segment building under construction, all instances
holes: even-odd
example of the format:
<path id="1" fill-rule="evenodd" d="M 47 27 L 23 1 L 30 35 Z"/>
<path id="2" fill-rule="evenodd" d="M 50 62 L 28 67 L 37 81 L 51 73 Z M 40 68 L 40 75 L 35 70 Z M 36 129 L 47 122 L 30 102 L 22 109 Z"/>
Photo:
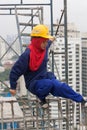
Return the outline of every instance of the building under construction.
<path id="1" fill-rule="evenodd" d="M 73 78 L 71 74 L 72 74 L 73 67 L 71 63 L 72 61 L 68 58 L 71 58 L 73 54 L 71 54 L 74 51 L 70 48 L 76 48 L 76 54 L 80 57 L 78 58 L 77 56 L 76 63 L 77 63 L 78 67 L 76 72 L 79 74 L 79 70 L 80 72 L 82 70 L 78 64 L 82 62 L 78 61 L 81 58 L 79 54 L 80 46 L 78 42 L 74 38 L 74 42 L 76 42 L 75 46 L 71 47 L 71 43 L 68 47 L 68 42 L 67 38 L 71 33 L 72 32 L 75 38 L 80 36 L 79 32 L 73 29 L 73 31 L 72 31 L 67 34 L 67 0 L 61 0 L 59 4 L 63 3 L 63 7 L 61 10 L 60 17 L 56 23 L 53 22 L 53 15 L 54 17 L 53 8 L 53 0 L 43 1 L 42 0 L 30 2 L 25 0 L 18 0 L 18 4 L 14 1 L 11 3 L 5 3 L 5 2 L 0 4 L 0 16 L 14 16 L 15 18 L 17 30 L 17 35 L 14 40 L 9 44 L 1 35 L 0 38 L 0 48 L 2 47 L 3 51 L 1 49 L 0 56 L 0 66 L 2 67 L 0 73 L 0 91 L 1 89 L 0 96 L 0 130 L 87 130 L 87 123 L 86 118 L 87 108 L 78 103 L 76 103 L 70 100 L 59 97 L 59 98 L 54 97 L 51 95 L 47 96 L 48 109 L 43 109 L 39 104 L 39 102 L 37 98 L 29 92 L 27 92 L 25 88 L 25 84 L 23 76 L 22 75 L 18 81 L 17 94 L 14 98 L 8 93 L 9 87 L 9 82 L 10 81 L 6 82 L 8 76 L 8 81 L 9 79 L 9 75 L 7 75 L 6 79 L 4 81 L 4 76 L 2 75 L 4 71 L 2 68 L 4 67 L 7 73 L 4 74 L 8 74 L 9 74 L 10 69 L 15 61 L 19 56 L 25 49 L 27 46 L 30 39 L 30 35 L 29 33 L 36 24 L 44 24 L 44 14 L 46 10 L 47 8 L 48 10 L 48 15 L 47 15 L 49 20 L 48 27 L 49 25 L 51 35 L 54 35 L 57 39 L 57 40 L 50 49 L 49 52 L 48 71 L 50 70 L 54 72 L 58 79 L 67 83 L 69 83 L 74 89 L 74 85 L 71 82 Z M 60 62 L 60 61 L 62 57 L 63 62 L 64 63 L 58 66 Z M 81 82 L 78 78 L 76 84 L 81 83 Z M 79 88 L 75 91 L 80 92 L 81 92 Z M 63 73 L 62 77 L 61 75 L 61 70 Z M 70 39 L 70 43 L 72 40 L 73 43 L 73 39 Z M 70 53 L 68 51 L 69 47 L 70 49 Z M 58 46 L 55 45 L 59 42 Z M 61 69 L 62 67 L 63 71 Z M 69 67 L 70 71 L 68 69 Z"/>

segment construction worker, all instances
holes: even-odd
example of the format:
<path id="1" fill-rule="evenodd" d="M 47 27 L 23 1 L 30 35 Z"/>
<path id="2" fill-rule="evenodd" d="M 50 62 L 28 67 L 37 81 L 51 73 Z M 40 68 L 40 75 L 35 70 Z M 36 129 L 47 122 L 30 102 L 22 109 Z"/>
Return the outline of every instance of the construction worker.
<path id="1" fill-rule="evenodd" d="M 48 49 L 55 38 L 53 36 L 49 35 L 49 31 L 48 27 L 42 24 L 38 25 L 36 25 L 31 32 L 31 41 L 30 43 L 23 54 L 21 55 L 12 68 L 10 74 L 10 93 L 13 95 L 17 94 L 16 93 L 16 89 L 17 81 L 21 75 L 24 75 L 25 82 L 27 90 L 31 92 L 33 94 L 37 96 L 40 100 L 40 105 L 45 108 L 49 106 L 48 105 L 46 101 L 46 97 L 50 94 L 49 93 L 57 97 L 61 97 L 73 100 L 73 101 L 81 103 L 86 103 L 85 99 L 82 96 L 82 95 L 74 91 L 68 84 L 61 82 L 60 81 L 56 79 L 55 75 L 51 72 L 47 72 L 48 51 Z"/>

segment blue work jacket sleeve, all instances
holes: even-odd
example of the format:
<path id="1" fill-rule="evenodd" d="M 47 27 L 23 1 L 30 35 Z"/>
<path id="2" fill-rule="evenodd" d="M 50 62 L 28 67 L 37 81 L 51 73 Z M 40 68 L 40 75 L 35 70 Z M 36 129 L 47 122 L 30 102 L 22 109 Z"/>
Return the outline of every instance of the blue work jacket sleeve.
<path id="1" fill-rule="evenodd" d="M 47 47 L 49 48 L 51 46 L 52 42 L 51 40 L 48 40 L 48 46 Z"/>
<path id="2" fill-rule="evenodd" d="M 28 68 L 29 60 L 29 49 L 27 49 L 19 58 L 14 65 L 11 70 L 9 78 L 10 80 L 10 85 L 11 89 L 16 89 L 17 81 L 18 80 L 20 76 L 24 74 Z"/>

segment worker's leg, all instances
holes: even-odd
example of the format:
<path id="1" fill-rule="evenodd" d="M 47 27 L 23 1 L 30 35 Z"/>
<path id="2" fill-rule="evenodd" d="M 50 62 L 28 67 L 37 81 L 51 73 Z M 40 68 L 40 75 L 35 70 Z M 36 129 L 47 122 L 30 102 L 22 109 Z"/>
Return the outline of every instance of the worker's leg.
<path id="1" fill-rule="evenodd" d="M 67 98 L 77 102 L 82 102 L 84 100 L 82 96 L 74 91 L 72 88 L 65 83 L 63 83 L 55 79 L 52 80 L 53 87 L 51 93 L 54 97 L 55 96 Z"/>
<path id="2" fill-rule="evenodd" d="M 45 100 L 45 97 L 49 95 L 49 94 L 52 89 L 53 85 L 52 84 L 52 80 L 48 79 L 41 79 L 43 80 L 38 80 L 35 82 L 35 86 L 34 91 L 37 96 L 40 100 Z"/>

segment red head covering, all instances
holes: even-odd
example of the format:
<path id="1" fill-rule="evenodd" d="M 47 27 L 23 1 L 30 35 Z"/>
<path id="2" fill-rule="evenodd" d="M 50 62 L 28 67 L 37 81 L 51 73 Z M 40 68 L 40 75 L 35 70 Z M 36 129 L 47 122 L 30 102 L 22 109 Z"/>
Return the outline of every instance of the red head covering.
<path id="1" fill-rule="evenodd" d="M 49 39 L 43 38 L 32 38 L 31 43 L 28 47 L 29 49 L 30 47 L 30 58 L 29 67 L 31 71 L 36 71 L 40 66 L 43 61 L 45 55 L 46 49 L 43 50 L 41 47 L 41 43 L 46 41 Z"/>

